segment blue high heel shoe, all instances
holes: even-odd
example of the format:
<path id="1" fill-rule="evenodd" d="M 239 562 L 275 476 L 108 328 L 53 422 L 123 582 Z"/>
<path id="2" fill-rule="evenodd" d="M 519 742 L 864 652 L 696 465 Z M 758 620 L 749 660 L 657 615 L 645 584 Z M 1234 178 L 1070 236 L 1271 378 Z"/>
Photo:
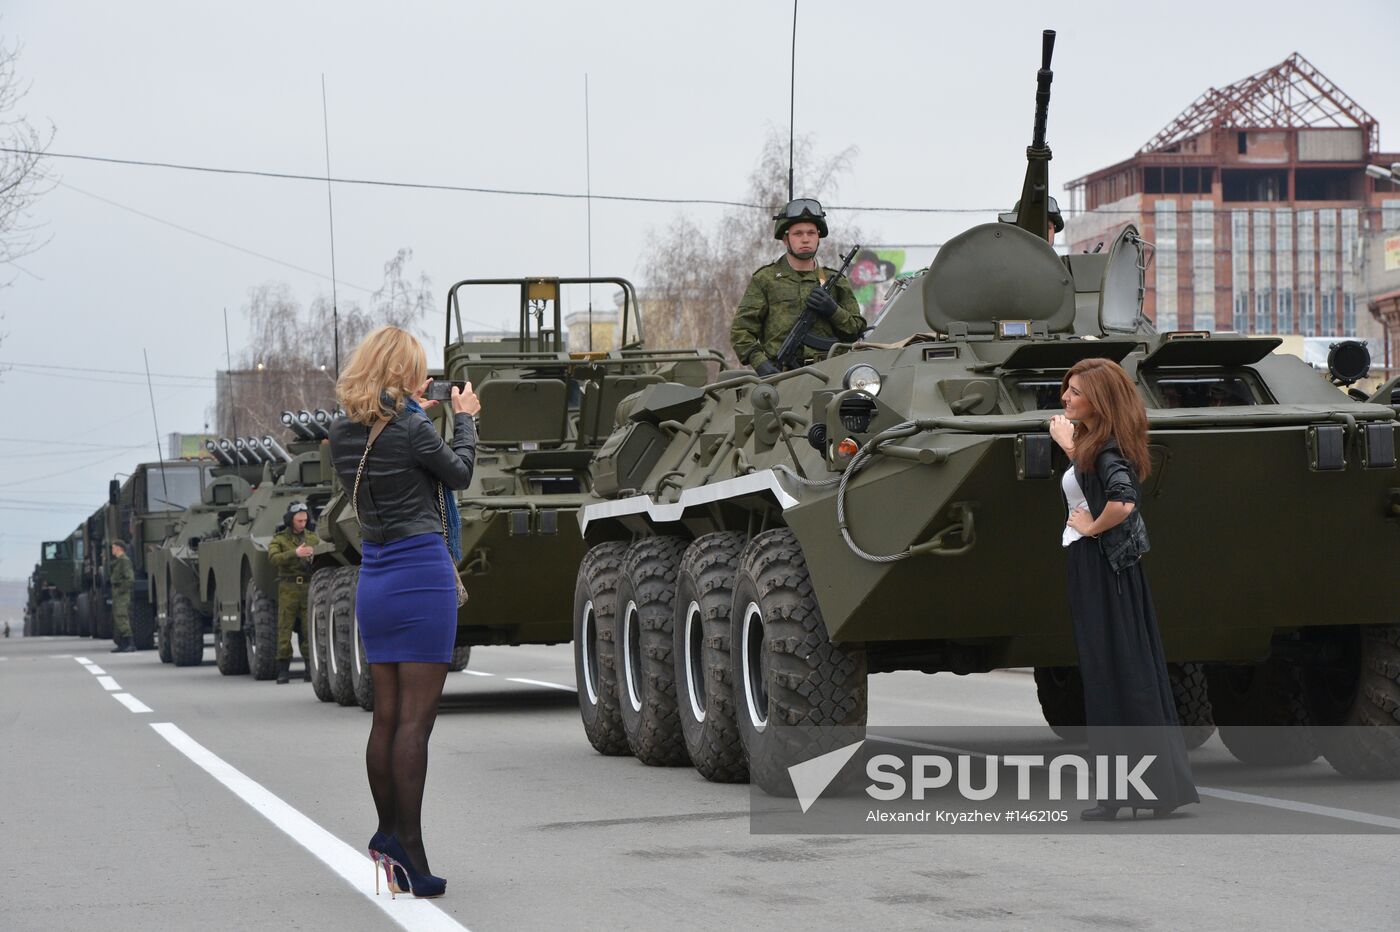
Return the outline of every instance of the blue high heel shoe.
<path id="1" fill-rule="evenodd" d="M 382 846 L 379 850 L 383 856 L 391 894 L 405 892 L 396 880 L 401 877 L 412 895 L 417 898 L 433 898 L 442 896 L 445 892 L 446 880 L 432 875 L 418 872 L 413 866 L 408 854 L 394 836 L 382 836 Z"/>
<path id="2" fill-rule="evenodd" d="M 391 894 L 403 892 L 397 885 L 393 871 L 384 852 L 385 844 L 389 837 L 380 832 L 376 831 L 367 846 L 368 852 L 374 864 L 376 884 L 376 895 L 379 895 L 379 870 L 383 868 Z"/>

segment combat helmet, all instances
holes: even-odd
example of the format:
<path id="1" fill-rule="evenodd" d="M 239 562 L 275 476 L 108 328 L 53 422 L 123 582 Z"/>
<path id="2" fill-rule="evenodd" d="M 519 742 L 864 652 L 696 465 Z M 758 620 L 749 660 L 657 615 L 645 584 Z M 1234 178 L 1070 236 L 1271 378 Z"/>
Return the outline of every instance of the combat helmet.
<path id="1" fill-rule="evenodd" d="M 774 215 L 774 239 L 781 240 L 789 227 L 798 222 L 811 222 L 817 226 L 820 237 L 825 238 L 828 234 L 824 211 L 820 202 L 812 198 L 796 198 L 788 202 L 780 212 Z"/>

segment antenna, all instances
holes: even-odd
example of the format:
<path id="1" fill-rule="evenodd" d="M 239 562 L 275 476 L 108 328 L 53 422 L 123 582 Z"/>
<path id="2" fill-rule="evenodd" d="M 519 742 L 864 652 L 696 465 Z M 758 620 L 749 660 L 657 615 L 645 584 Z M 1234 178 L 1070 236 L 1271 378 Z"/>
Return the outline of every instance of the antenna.
<path id="1" fill-rule="evenodd" d="M 148 360 L 147 350 L 143 346 L 143 357 L 148 385 L 156 442 L 156 446 L 160 468 L 162 483 L 163 495 L 166 500 L 170 497 L 166 480 L 164 459 L 160 441 L 160 433 L 156 416 L 156 410 Z"/>
<path id="2" fill-rule="evenodd" d="M 794 199 L 794 161 L 795 107 L 795 65 L 798 0 L 794 0 L 793 11 L 792 44 L 790 62 L 790 98 L 788 197 L 789 202 Z"/>
<path id="3" fill-rule="evenodd" d="M 328 116 L 326 98 L 326 87 L 324 73 L 321 74 L 321 82 L 323 109 L 323 130 L 325 150 L 330 244 L 334 352 L 334 365 L 337 378 L 339 377 L 340 347 L 338 324 L 338 304 L 336 278 L 333 205 L 328 126 Z"/>
<path id="4" fill-rule="evenodd" d="M 231 350 L 229 336 L 227 309 L 225 305 L 223 309 L 223 314 L 226 348 L 226 373 L 228 381 L 228 390 L 231 425 L 235 436 L 239 435 L 237 427 L 237 410 L 234 389 L 235 381 L 231 364 Z"/>
<path id="5" fill-rule="evenodd" d="M 585 146 L 586 180 L 587 238 L 587 275 L 590 280 L 588 286 L 588 351 L 593 352 L 593 293 L 591 255 L 591 138 L 590 131 L 588 74 L 585 73 Z"/>

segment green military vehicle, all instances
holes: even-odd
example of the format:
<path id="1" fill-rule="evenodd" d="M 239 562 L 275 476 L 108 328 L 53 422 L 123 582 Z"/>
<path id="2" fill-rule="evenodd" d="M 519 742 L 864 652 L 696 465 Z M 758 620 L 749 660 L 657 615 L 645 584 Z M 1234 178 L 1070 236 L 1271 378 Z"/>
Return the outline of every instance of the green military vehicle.
<path id="1" fill-rule="evenodd" d="M 137 649 L 155 648 L 155 594 L 153 578 L 149 571 L 149 561 L 189 506 L 199 503 L 214 461 L 182 459 L 139 464 L 124 481 L 110 480 L 108 505 L 103 510 L 103 546 L 93 556 L 99 563 L 93 577 L 100 589 L 103 606 L 110 596 L 109 571 L 111 562 L 110 541 L 124 539 L 135 574 L 130 619 L 134 643 Z"/>
<path id="2" fill-rule="evenodd" d="M 330 415 L 321 410 L 313 414 L 302 411 L 295 417 L 284 413 L 284 420 L 301 425 L 285 448 L 270 437 L 239 439 L 219 445 L 221 452 L 245 467 L 260 467 L 260 479 L 241 502 L 209 502 L 216 509 L 234 505 L 232 519 L 224 521 L 221 535 L 203 538 L 198 548 L 198 606 L 208 614 L 214 639 L 216 665 L 223 675 L 253 674 L 259 681 L 276 676 L 277 593 L 276 572 L 269 561 L 267 547 L 292 501 L 304 502 L 315 515 L 330 497 L 330 469 L 322 460 Z M 219 493 L 220 498 L 237 495 L 235 484 L 225 483 L 229 491 Z"/>
<path id="3" fill-rule="evenodd" d="M 1297 358 L 1275 352 L 1280 340 L 1211 332 L 1158 333 L 1141 311 L 1148 246 L 1126 225 L 1103 253 L 1059 256 L 1046 239 L 1058 211 L 1050 197 L 1044 126 L 1049 96 L 1049 36 L 1037 97 L 1037 123 L 1018 209 L 948 240 L 927 270 L 906 282 L 862 343 L 832 346 L 824 360 L 764 378 L 745 372 L 703 386 L 653 385 L 622 406 L 622 425 L 598 451 L 580 523 L 591 548 L 579 567 L 573 617 L 579 700 L 586 735 L 601 753 L 633 753 L 647 764 L 692 764 L 713 781 L 750 778 L 768 792 L 792 794 L 786 767 L 821 750 L 807 741 L 825 727 L 847 736 L 866 727 L 868 675 L 895 670 L 966 673 L 1035 666 L 1047 719 L 1063 728 L 1076 663 L 1058 538 L 1065 519 L 1057 478 L 1067 464 L 1047 433 L 1065 372 L 1080 359 L 1103 356 L 1121 362 L 1148 407 L 1153 468 L 1142 492 L 1153 544 L 1149 571 L 1167 659 L 1176 666 L 1198 729 L 1207 702 L 1225 745 L 1242 761 L 1281 763 L 1324 757 L 1343 775 L 1400 778 L 1400 632 L 1393 601 L 1377 594 L 1400 560 L 1400 470 L 1396 469 L 1394 382 L 1365 402 L 1344 396 Z M 1287 739 L 1260 742 L 1258 725 L 1290 725 Z"/>
<path id="4" fill-rule="evenodd" d="M 80 593 L 82 581 L 83 541 L 80 528 L 64 540 L 46 541 L 41 544 L 41 558 L 36 570 L 39 600 L 37 606 L 37 616 L 41 632 L 48 635 L 89 636 L 88 620 L 79 617 L 76 601 Z"/>
<path id="5" fill-rule="evenodd" d="M 151 559 L 151 576 L 155 580 L 157 649 L 161 661 L 180 666 L 192 666 L 202 663 L 205 632 L 212 630 L 212 604 L 206 597 L 208 592 L 203 584 L 210 574 L 200 575 L 199 549 L 204 542 L 221 536 L 226 523 L 233 519 L 236 509 L 252 492 L 250 480 L 238 472 L 236 461 L 219 459 L 225 455 L 215 444 L 210 451 L 232 474 L 214 476 L 203 489 L 200 503 L 189 507 Z"/>
<path id="6" fill-rule="evenodd" d="M 459 613 L 455 667 L 465 667 L 471 645 L 556 644 L 570 640 L 569 606 L 572 595 L 572 568 L 583 554 L 582 541 L 571 526 L 589 494 L 588 462 L 612 429 L 614 413 L 622 397 L 666 380 L 699 386 L 724 364 L 722 355 L 711 351 L 645 349 L 635 287 L 623 278 L 464 279 L 448 290 L 443 378 L 471 382 L 482 403 L 476 468 L 471 488 L 456 493 L 461 516 L 463 562 L 458 566 L 471 597 Z M 323 542 L 311 591 L 313 623 L 313 684 L 320 699 L 372 708 L 373 690 L 352 614 L 359 561 L 359 530 L 344 489 L 339 489 L 319 521 Z M 619 349 L 605 352 L 569 351 L 565 345 L 561 297 L 567 287 L 609 285 L 621 291 Z M 474 313 L 473 297 L 509 291 L 518 308 L 517 336 L 493 342 L 468 341 L 462 326 L 463 307 Z M 441 407 L 433 412 L 445 433 L 450 425 Z"/>
<path id="7" fill-rule="evenodd" d="M 103 505 L 87 518 L 81 527 L 81 535 L 83 543 L 83 557 L 81 563 L 81 588 L 75 600 L 75 610 L 80 619 L 80 625 L 85 624 L 94 639 L 107 639 L 112 637 L 112 616 L 108 602 L 111 590 L 105 585 L 104 568 L 104 552 L 109 553 L 106 535 L 106 520 L 107 506 Z"/>

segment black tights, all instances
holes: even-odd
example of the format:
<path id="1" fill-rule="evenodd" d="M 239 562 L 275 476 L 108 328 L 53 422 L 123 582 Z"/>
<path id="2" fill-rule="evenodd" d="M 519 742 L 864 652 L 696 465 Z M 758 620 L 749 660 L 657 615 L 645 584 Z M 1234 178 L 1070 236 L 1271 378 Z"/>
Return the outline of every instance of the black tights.
<path id="1" fill-rule="evenodd" d="M 375 699 L 371 729 L 366 750 L 366 763 L 369 782 L 378 817 L 378 831 L 396 836 L 409 855 L 415 868 L 427 874 L 429 869 L 422 838 L 421 813 L 428 758 L 428 742 L 435 720 L 448 668 L 446 663 L 370 663 Z"/>

